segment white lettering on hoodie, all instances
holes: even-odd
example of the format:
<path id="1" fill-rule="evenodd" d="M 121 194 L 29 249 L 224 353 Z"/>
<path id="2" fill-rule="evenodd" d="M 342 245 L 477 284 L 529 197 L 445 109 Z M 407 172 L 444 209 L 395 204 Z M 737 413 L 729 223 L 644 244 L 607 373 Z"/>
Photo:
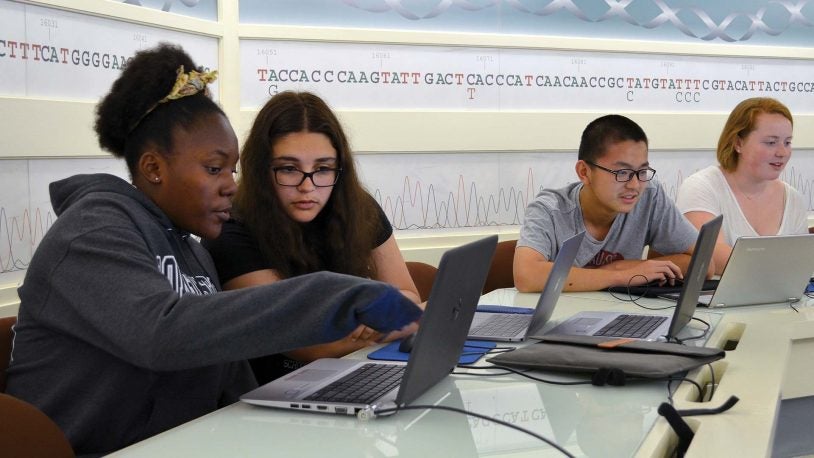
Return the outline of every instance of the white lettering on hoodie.
<path id="1" fill-rule="evenodd" d="M 167 278 L 172 288 L 181 296 L 186 294 L 201 295 L 206 295 L 215 293 L 216 289 L 209 276 L 192 276 L 182 273 L 176 259 L 172 254 L 167 256 L 157 256 L 158 268 L 161 273 Z"/>

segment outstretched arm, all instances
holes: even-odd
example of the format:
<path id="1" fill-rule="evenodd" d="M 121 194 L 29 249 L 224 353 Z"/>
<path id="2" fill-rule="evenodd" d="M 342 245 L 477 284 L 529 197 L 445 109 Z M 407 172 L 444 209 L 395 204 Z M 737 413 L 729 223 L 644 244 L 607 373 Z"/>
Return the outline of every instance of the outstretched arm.
<path id="1" fill-rule="evenodd" d="M 285 353 L 290 358 L 307 362 L 322 358 L 335 357 L 340 357 L 365 347 L 379 343 L 383 340 L 390 341 L 403 337 L 409 330 L 391 333 L 384 335 L 367 326 L 362 325 L 340 340 L 296 349 Z M 420 302 L 417 289 L 407 269 L 394 237 L 392 235 L 385 243 L 373 250 L 373 261 L 376 267 L 376 279 L 392 285 L 397 288 L 406 297 L 416 303 Z M 265 269 L 248 273 L 235 278 L 224 284 L 224 289 L 235 289 L 277 282 L 281 279 L 275 270 Z"/>
<path id="2" fill-rule="evenodd" d="M 363 324 L 383 332 L 397 330 L 417 320 L 422 311 L 390 285 L 341 274 L 315 273 L 262 286 L 203 295 L 179 294 L 165 275 L 158 270 L 156 260 L 140 233 L 129 228 L 105 227 L 73 238 L 70 244 L 59 241 L 42 245 L 43 255 L 57 262 L 29 272 L 32 277 L 21 289 L 21 298 L 31 303 L 30 312 L 43 325 L 101 348 L 132 364 L 152 370 L 179 370 L 246 359 L 339 339 Z"/>

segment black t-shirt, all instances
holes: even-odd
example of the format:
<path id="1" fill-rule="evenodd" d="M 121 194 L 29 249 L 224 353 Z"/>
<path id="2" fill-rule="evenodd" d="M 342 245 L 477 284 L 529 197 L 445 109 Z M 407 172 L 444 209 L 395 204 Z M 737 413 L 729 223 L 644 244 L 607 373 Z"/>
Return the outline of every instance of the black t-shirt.
<path id="1" fill-rule="evenodd" d="M 202 242 L 207 249 L 215 262 L 221 285 L 235 278 L 248 273 L 260 270 L 278 268 L 281 260 L 269 259 L 261 253 L 258 243 L 247 227 L 239 221 L 233 219 L 224 223 L 220 236 L 214 240 Z M 378 211 L 379 225 L 374 248 L 380 246 L 386 242 L 393 233 L 392 226 L 380 206 L 376 202 L 376 207 Z"/>
<path id="2" fill-rule="evenodd" d="M 269 259 L 261 253 L 257 241 L 252 235 L 246 226 L 237 220 L 231 219 L 224 224 L 220 235 L 217 239 L 209 241 L 203 241 L 203 245 L 208 249 L 215 263 L 219 278 L 222 284 L 242 275 L 258 270 L 269 269 L 274 269 L 280 265 L 280 260 Z M 293 371 L 306 364 L 279 354 L 273 354 L 249 360 L 258 383 L 262 385 Z M 373 249 L 382 245 L 389 239 L 393 232 L 392 227 L 384 212 L 371 196 L 370 200 L 374 202 L 378 211 L 379 228 Z"/>

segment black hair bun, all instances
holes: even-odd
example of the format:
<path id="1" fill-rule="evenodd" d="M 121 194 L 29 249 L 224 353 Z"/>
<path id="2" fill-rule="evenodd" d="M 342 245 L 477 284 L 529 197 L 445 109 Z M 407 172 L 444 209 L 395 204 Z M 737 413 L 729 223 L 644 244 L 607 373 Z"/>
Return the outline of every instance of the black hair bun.
<path id="1" fill-rule="evenodd" d="M 191 58 L 181 47 L 167 43 L 160 43 L 157 47 L 141 51 L 128 61 L 119 78 L 114 82 L 110 91 L 98 104 L 96 110 L 95 130 L 98 136 L 100 147 L 119 157 L 124 157 L 127 138 L 133 129 L 151 108 L 170 92 L 176 80 L 178 67 L 183 65 L 186 72 L 197 68 Z"/>

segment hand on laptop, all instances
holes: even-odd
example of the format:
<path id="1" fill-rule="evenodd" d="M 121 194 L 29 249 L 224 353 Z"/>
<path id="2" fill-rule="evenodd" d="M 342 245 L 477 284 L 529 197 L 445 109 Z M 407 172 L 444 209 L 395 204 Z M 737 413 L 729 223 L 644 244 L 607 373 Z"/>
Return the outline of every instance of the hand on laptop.
<path id="1" fill-rule="evenodd" d="M 599 268 L 605 269 L 618 270 L 620 275 L 619 284 L 624 285 L 637 286 L 647 284 L 653 282 L 657 282 L 662 285 L 667 284 L 674 287 L 676 279 L 683 279 L 683 275 L 679 266 L 669 260 L 655 259 L 647 260 L 626 260 L 618 261 Z"/>
<path id="2" fill-rule="evenodd" d="M 388 343 L 396 340 L 400 340 L 404 338 L 417 332 L 418 330 L 418 322 L 414 322 L 397 331 L 393 331 L 383 336 L 377 343 Z"/>
<path id="3" fill-rule="evenodd" d="M 374 344 L 384 336 L 375 330 L 364 325 L 361 325 L 355 329 L 348 337 L 351 341 L 356 342 L 362 341 L 363 342 L 369 342 L 370 344 Z"/>
<path id="4" fill-rule="evenodd" d="M 362 324 L 378 331 L 385 332 L 399 329 L 419 319 L 424 311 L 412 301 L 403 295 L 395 287 L 377 282 L 377 286 L 386 286 L 381 295 L 366 305 L 356 310 L 355 316 L 358 324 Z"/>

